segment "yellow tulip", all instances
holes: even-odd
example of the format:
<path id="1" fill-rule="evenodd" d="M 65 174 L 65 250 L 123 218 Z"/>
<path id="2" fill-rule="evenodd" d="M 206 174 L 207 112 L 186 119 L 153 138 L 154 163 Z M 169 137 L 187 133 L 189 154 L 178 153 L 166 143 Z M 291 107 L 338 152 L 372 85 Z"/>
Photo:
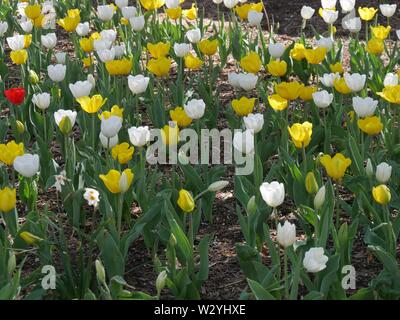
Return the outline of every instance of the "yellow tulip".
<path id="1" fill-rule="evenodd" d="M 378 10 L 372 7 L 360 7 L 358 8 L 358 12 L 359 14 L 361 19 L 365 21 L 371 21 L 374 17 Z"/>
<path id="2" fill-rule="evenodd" d="M 105 65 L 107 70 L 110 75 L 115 76 L 124 75 L 128 75 L 131 71 L 133 64 L 131 59 L 123 59 L 119 60 L 115 60 L 107 61 Z"/>
<path id="3" fill-rule="evenodd" d="M 300 92 L 299 97 L 304 101 L 309 101 L 313 100 L 312 94 L 316 92 L 317 92 L 318 88 L 315 86 L 303 86 L 300 90 Z"/>
<path id="4" fill-rule="evenodd" d="M 171 120 L 176 122 L 179 127 L 185 127 L 189 126 L 192 122 L 192 120 L 186 113 L 183 108 L 178 106 L 174 109 L 169 111 L 170 116 Z"/>
<path id="5" fill-rule="evenodd" d="M 191 70 L 197 70 L 202 66 L 203 62 L 200 58 L 199 58 L 190 53 L 189 53 L 184 57 L 185 67 Z"/>
<path id="6" fill-rule="evenodd" d="M 342 74 L 344 71 L 343 66 L 341 62 L 338 62 L 334 64 L 330 64 L 330 69 L 332 73 L 337 73 Z"/>
<path id="7" fill-rule="evenodd" d="M 34 20 L 37 18 L 41 15 L 41 8 L 40 4 L 37 4 L 33 5 L 28 5 L 25 9 L 25 14 L 29 19 Z"/>
<path id="8" fill-rule="evenodd" d="M 42 14 L 40 14 L 37 18 L 33 20 L 34 27 L 37 28 L 42 28 L 44 24 L 49 18 L 46 18 L 46 16 Z"/>
<path id="9" fill-rule="evenodd" d="M 32 34 L 27 34 L 29 35 L 24 35 L 24 47 L 25 49 L 29 48 L 32 42 Z"/>
<path id="10" fill-rule="evenodd" d="M 241 97 L 240 99 L 234 99 L 232 102 L 232 107 L 235 112 L 238 116 L 246 116 L 252 112 L 253 111 L 256 99 L 254 98 Z"/>
<path id="11" fill-rule="evenodd" d="M 352 91 L 347 85 L 344 78 L 342 77 L 340 78 L 336 78 L 334 81 L 334 86 L 335 90 L 342 94 L 348 94 L 352 92 Z"/>
<path id="12" fill-rule="evenodd" d="M 262 62 L 259 56 L 256 52 L 250 52 L 249 54 L 244 57 L 240 60 L 240 65 L 245 71 L 250 73 L 254 73 L 254 74 L 260 71 L 262 66 Z"/>
<path id="13" fill-rule="evenodd" d="M 365 133 L 369 135 L 375 135 L 379 134 L 382 130 L 383 129 L 383 125 L 379 118 L 376 116 L 370 116 L 372 117 L 367 117 L 363 119 L 359 119 L 358 122 L 358 127 Z"/>
<path id="14" fill-rule="evenodd" d="M 0 209 L 3 213 L 7 213 L 14 209 L 16 205 L 16 189 L 11 189 L 7 187 L 0 189 Z"/>
<path id="15" fill-rule="evenodd" d="M 181 189 L 179 192 L 179 196 L 177 202 L 178 206 L 182 209 L 181 210 L 187 213 L 189 213 L 193 211 L 195 207 L 195 203 L 191 193 L 184 189 Z"/>
<path id="16" fill-rule="evenodd" d="M 105 119 L 104 120 L 108 119 L 112 116 L 117 116 L 121 118 L 123 118 L 123 111 L 124 109 L 119 107 L 118 105 L 114 105 L 111 109 L 111 111 L 104 111 L 100 114 L 99 115 L 99 119 L 101 120 Z"/>
<path id="17" fill-rule="evenodd" d="M 217 51 L 219 43 L 219 42 L 217 39 L 213 40 L 205 39 L 201 41 L 200 40 L 199 47 L 200 51 L 204 54 L 209 56 L 214 55 Z"/>
<path id="18" fill-rule="evenodd" d="M 391 30 L 391 26 L 383 27 L 385 26 L 378 25 L 380 26 L 372 27 L 371 28 L 372 34 L 374 38 L 376 38 L 380 40 L 385 40 L 389 35 Z"/>
<path id="19" fill-rule="evenodd" d="M 330 177 L 335 180 L 339 180 L 343 178 L 345 172 L 352 162 L 349 158 L 346 158 L 343 154 L 339 153 L 337 153 L 332 159 L 330 155 L 323 155 L 320 160 L 321 163 L 324 167 L 329 177 Z"/>
<path id="20" fill-rule="evenodd" d="M 247 20 L 249 11 L 252 10 L 259 12 L 261 12 L 263 8 L 263 3 L 261 2 L 257 3 L 246 3 L 242 5 L 236 6 L 235 9 L 236 14 L 240 17 L 241 20 Z"/>
<path id="21" fill-rule="evenodd" d="M 0 144 L 0 162 L 1 162 L 9 166 L 13 165 L 13 163 L 16 157 L 24 155 L 24 144 L 22 143 L 17 144 L 14 140 L 13 140 L 5 144 Z"/>
<path id="22" fill-rule="evenodd" d="M 383 184 L 376 187 L 373 187 L 372 192 L 373 197 L 375 201 L 379 204 L 384 205 L 388 204 L 391 200 L 391 192 L 389 188 L 385 185 Z"/>
<path id="23" fill-rule="evenodd" d="M 122 17 L 120 20 L 120 23 L 125 26 L 128 26 L 130 22 L 129 21 L 128 19 Z"/>
<path id="24" fill-rule="evenodd" d="M 179 140 L 179 128 L 177 124 L 173 122 L 169 124 L 164 126 L 161 130 L 161 134 L 162 140 L 165 145 L 177 145 L 177 144 Z"/>
<path id="25" fill-rule="evenodd" d="M 70 33 L 75 31 L 77 27 L 80 22 L 80 16 L 78 13 L 77 15 L 73 14 L 72 16 L 68 16 L 58 20 L 57 23 L 66 31 Z"/>
<path id="26" fill-rule="evenodd" d="M 312 132 L 312 123 L 308 122 L 301 123 L 303 124 L 297 123 L 294 124 L 290 127 L 288 127 L 288 130 L 294 144 L 295 144 L 296 148 L 304 148 L 308 146 L 311 140 Z"/>
<path id="27" fill-rule="evenodd" d="M 148 71 L 154 74 L 158 77 L 168 76 L 171 65 L 171 59 L 164 57 L 162 57 L 158 59 L 152 59 L 148 61 L 147 67 Z"/>
<path id="28" fill-rule="evenodd" d="M 23 50 L 12 51 L 10 54 L 10 57 L 13 63 L 17 65 L 20 65 L 25 64 L 28 58 L 28 53 L 27 51 L 23 49 Z"/>
<path id="29" fill-rule="evenodd" d="M 400 104 L 400 85 L 395 85 L 397 86 L 388 86 L 384 88 L 383 88 L 382 92 L 378 92 L 377 94 L 387 101 L 391 103 L 398 104 Z"/>
<path id="30" fill-rule="evenodd" d="M 317 193 L 319 189 L 319 186 L 315 176 L 313 172 L 311 171 L 307 173 L 305 181 L 305 185 L 306 191 L 310 194 Z"/>
<path id="31" fill-rule="evenodd" d="M 319 64 L 324 60 L 327 52 L 327 49 L 324 47 L 318 47 L 314 49 L 305 49 L 304 54 L 306 59 L 309 64 L 315 64 L 313 65 Z"/>
<path id="32" fill-rule="evenodd" d="M 382 40 L 375 38 L 373 38 L 369 40 L 366 47 L 366 51 L 371 54 L 381 54 L 384 50 L 384 44 Z"/>
<path id="33" fill-rule="evenodd" d="M 100 174 L 99 177 L 103 182 L 106 187 L 110 192 L 114 194 L 121 193 L 125 193 L 129 188 L 133 180 L 134 176 L 134 175 L 131 170 L 132 169 L 125 169 L 122 173 L 116 170 L 112 169 L 106 175 Z"/>
<path id="34" fill-rule="evenodd" d="M 295 100 L 299 97 L 300 93 L 301 90 L 304 85 L 296 81 L 291 81 L 293 82 L 282 82 L 278 84 L 275 85 L 275 90 L 278 95 L 287 100 Z"/>
<path id="35" fill-rule="evenodd" d="M 114 160 L 116 160 L 121 164 L 125 164 L 129 162 L 132 158 L 134 151 L 134 147 L 125 142 L 118 144 L 112 148 L 111 153 L 112 156 Z"/>
<path id="36" fill-rule="evenodd" d="M 24 231 L 19 234 L 19 236 L 29 245 L 33 245 L 38 244 L 36 243 L 43 240 L 43 239 L 32 234 L 32 233 L 25 231 Z"/>
<path id="37" fill-rule="evenodd" d="M 86 96 L 78 98 L 77 101 L 80 105 L 83 110 L 88 113 L 97 113 L 103 105 L 107 102 L 107 97 L 105 100 L 101 95 L 97 94 L 90 98 L 91 97 Z"/>
<path id="38" fill-rule="evenodd" d="M 153 10 L 161 8 L 165 3 L 165 0 L 140 0 L 141 5 L 147 10 Z"/>
<path id="39" fill-rule="evenodd" d="M 157 59 L 162 57 L 166 57 L 169 53 L 170 48 L 170 44 L 169 42 L 163 43 L 164 42 L 159 42 L 155 44 L 149 43 L 147 45 L 147 49 L 153 58 Z"/>
<path id="40" fill-rule="evenodd" d="M 93 51 L 94 48 L 93 43 L 93 39 L 89 38 L 83 38 L 79 41 L 80 45 L 80 46 L 84 52 L 88 53 Z"/>
<path id="41" fill-rule="evenodd" d="M 93 56 L 89 56 L 87 57 L 86 57 L 82 59 L 82 64 L 83 62 L 84 67 L 88 68 L 89 67 L 94 63 L 94 58 Z"/>
<path id="42" fill-rule="evenodd" d="M 286 74 L 287 70 L 287 64 L 285 61 L 271 60 L 267 66 L 268 72 L 273 76 L 278 77 L 282 77 Z"/>
<path id="43" fill-rule="evenodd" d="M 168 17 L 173 20 L 176 20 L 180 18 L 182 14 L 182 8 L 179 6 L 175 8 L 169 8 L 165 9 L 165 11 Z"/>
<path id="44" fill-rule="evenodd" d="M 288 106 L 288 100 L 284 98 L 277 94 L 272 94 L 274 95 L 268 96 L 268 100 L 270 107 L 276 111 L 280 111 L 285 110 Z"/>
<path id="45" fill-rule="evenodd" d="M 183 11 L 183 15 L 189 20 L 195 20 L 197 17 L 197 9 L 195 4 L 192 4 L 192 7 L 190 9 L 184 10 Z"/>
<path id="46" fill-rule="evenodd" d="M 305 60 L 305 51 L 306 49 L 304 45 L 300 43 L 295 43 L 294 48 L 290 50 L 290 57 L 297 61 L 302 61 L 304 58 Z"/>

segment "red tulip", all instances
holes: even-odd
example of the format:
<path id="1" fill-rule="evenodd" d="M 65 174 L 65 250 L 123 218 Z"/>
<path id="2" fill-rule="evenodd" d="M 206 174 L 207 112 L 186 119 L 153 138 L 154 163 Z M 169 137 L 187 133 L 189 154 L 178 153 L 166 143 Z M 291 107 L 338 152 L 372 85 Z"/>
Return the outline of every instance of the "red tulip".
<path id="1" fill-rule="evenodd" d="M 20 87 L 16 88 L 12 88 L 8 90 L 5 90 L 4 93 L 5 96 L 9 102 L 15 105 L 19 105 L 23 103 L 25 96 L 25 89 Z"/>

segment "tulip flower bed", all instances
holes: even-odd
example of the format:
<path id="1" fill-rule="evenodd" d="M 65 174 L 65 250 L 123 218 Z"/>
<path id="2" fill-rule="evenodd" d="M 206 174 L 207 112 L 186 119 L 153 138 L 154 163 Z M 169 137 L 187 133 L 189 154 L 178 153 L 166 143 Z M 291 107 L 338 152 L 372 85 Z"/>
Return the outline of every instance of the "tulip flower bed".
<path id="1" fill-rule="evenodd" d="M 259 300 L 400 299 L 399 235 L 400 113 L 400 90 L 399 11 L 395 4 L 345 0 L 298 1 L 291 25 L 282 13 L 282 3 L 229 0 L 197 1 L 169 0 L 55 1 L 3 1 L 0 5 L 0 73 L 1 77 L 0 148 L 0 299 L 255 299 Z"/>

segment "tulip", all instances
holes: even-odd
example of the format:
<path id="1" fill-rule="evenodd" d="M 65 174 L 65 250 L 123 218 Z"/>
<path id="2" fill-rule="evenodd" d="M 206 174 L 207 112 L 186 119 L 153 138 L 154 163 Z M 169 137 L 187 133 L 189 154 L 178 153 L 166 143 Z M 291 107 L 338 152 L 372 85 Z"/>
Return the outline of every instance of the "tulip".
<path id="1" fill-rule="evenodd" d="M 328 258 L 324 253 L 324 249 L 321 247 L 316 247 L 314 248 L 310 248 L 305 254 L 303 261 L 303 265 L 307 272 L 314 273 L 320 272 L 326 268 L 326 263 L 328 262 Z"/>
<path id="2" fill-rule="evenodd" d="M 358 123 L 359 128 L 365 133 L 369 135 L 375 135 L 379 134 L 382 130 L 383 129 L 383 125 L 379 118 L 375 116 L 371 116 L 363 119 L 359 119 L 357 123 Z"/>
<path id="3" fill-rule="evenodd" d="M 334 80 L 334 86 L 335 90 L 344 95 L 346 94 L 350 94 L 352 91 L 347 85 L 345 80 L 343 77 L 339 77 Z"/>
<path id="4" fill-rule="evenodd" d="M 379 6 L 380 10 L 382 14 L 383 15 L 388 18 L 392 17 L 394 15 L 397 8 L 397 5 L 395 4 L 382 4 L 380 5 Z"/>
<path id="5" fill-rule="evenodd" d="M 66 75 L 66 66 L 61 64 L 57 64 L 55 65 L 50 65 L 47 67 L 48 75 L 51 80 L 55 82 L 59 82 L 63 81 Z"/>
<path id="6" fill-rule="evenodd" d="M 301 9 L 301 15 L 304 20 L 307 20 L 311 19 L 315 12 L 315 11 L 316 10 L 311 7 L 307 6 L 303 6 Z"/>
<path id="7" fill-rule="evenodd" d="M 90 27 L 89 22 L 83 22 L 85 23 L 80 23 L 77 25 L 76 32 L 79 36 L 84 37 L 88 35 L 90 31 Z"/>
<path id="8" fill-rule="evenodd" d="M 48 49 L 54 49 L 57 43 L 57 38 L 55 33 L 49 33 L 49 34 L 41 36 L 41 44 Z"/>
<path id="9" fill-rule="evenodd" d="M 167 126 L 166 124 L 161 130 L 161 136 L 162 140 L 165 145 L 177 145 L 179 141 L 179 128 L 176 122 L 169 122 Z"/>
<path id="10" fill-rule="evenodd" d="M 110 192 L 114 194 L 121 193 L 125 193 L 129 188 L 133 180 L 134 176 L 131 170 L 132 169 L 125 169 L 122 173 L 116 170 L 111 169 L 106 175 L 101 174 L 99 177 L 103 182 L 106 187 Z"/>
<path id="11" fill-rule="evenodd" d="M 75 99 L 78 99 L 87 96 L 89 96 L 92 89 L 92 85 L 89 81 L 85 80 L 87 81 L 78 81 L 73 84 L 69 84 L 69 88 L 71 92 Z"/>
<path id="12" fill-rule="evenodd" d="M 202 66 L 203 62 L 202 60 L 190 53 L 189 53 L 184 57 L 185 67 L 191 70 L 197 70 Z"/>
<path id="13" fill-rule="evenodd" d="M 24 240 L 28 245 L 33 245 L 31 246 L 38 244 L 36 243 L 43 240 L 43 239 L 29 232 L 25 231 L 24 231 L 19 234 L 19 235 L 23 241 Z"/>
<path id="14" fill-rule="evenodd" d="M 330 25 L 334 24 L 335 22 L 338 18 L 338 11 L 331 10 L 327 9 L 323 9 L 322 12 L 322 17 L 325 23 L 326 23 Z"/>
<path id="15" fill-rule="evenodd" d="M 248 20 L 249 26 L 259 26 L 261 23 L 263 17 L 263 13 L 262 12 L 258 12 L 255 10 L 249 10 L 248 15 Z"/>
<path id="16" fill-rule="evenodd" d="M 288 106 L 288 100 L 284 98 L 277 94 L 273 94 L 275 95 L 268 96 L 268 100 L 270 107 L 276 111 L 280 111 L 285 110 Z"/>
<path id="17" fill-rule="evenodd" d="M 118 8 L 123 9 L 123 8 L 128 6 L 129 1 L 127 0 L 115 0 L 115 4 Z"/>
<path id="18" fill-rule="evenodd" d="M 7 187 L 0 189 L 0 209 L 3 213 L 7 213 L 14 209 L 16 205 L 16 189 L 11 189 Z"/>
<path id="19" fill-rule="evenodd" d="M 25 154 L 24 155 L 16 157 L 13 163 L 13 166 L 16 171 L 23 176 L 27 178 L 30 178 L 34 176 L 39 170 L 39 155 Z"/>
<path id="20" fill-rule="evenodd" d="M 121 11 L 123 18 L 128 20 L 137 15 L 137 11 L 136 7 L 132 6 L 126 6 L 121 8 Z"/>
<path id="21" fill-rule="evenodd" d="M 319 188 L 318 183 L 314 174 L 311 170 L 310 172 L 307 173 L 305 181 L 305 185 L 306 191 L 310 194 L 317 193 L 317 192 Z"/>
<path id="22" fill-rule="evenodd" d="M 107 119 L 102 119 L 101 124 L 101 132 L 105 137 L 110 138 L 116 136 L 122 127 L 122 121 L 121 117 L 116 116 L 112 116 Z"/>
<path id="23" fill-rule="evenodd" d="M 324 166 L 327 173 L 329 177 L 333 178 L 334 180 L 338 180 L 342 179 L 348 167 L 351 165 L 352 161 L 348 158 L 346 158 L 343 154 L 339 153 L 337 153 L 332 159 L 331 156 L 327 155 L 323 155 L 320 160 L 321 164 Z"/>
<path id="24" fill-rule="evenodd" d="M 11 103 L 15 105 L 19 105 L 23 103 L 25 96 L 25 89 L 23 88 L 12 88 L 4 91 L 4 94 L 7 100 Z"/>
<path id="25" fill-rule="evenodd" d="M 189 41 L 194 44 L 200 42 L 201 38 L 201 34 L 200 29 L 196 28 L 196 29 L 189 30 L 186 32 L 186 36 Z"/>
<path id="26" fill-rule="evenodd" d="M 207 39 L 204 39 L 200 41 L 198 45 L 200 51 L 205 55 L 211 56 L 215 54 L 217 52 L 219 43 L 218 39 L 211 40 Z"/>
<path id="27" fill-rule="evenodd" d="M 125 142 L 124 143 L 118 144 L 112 148 L 111 153 L 113 159 L 118 161 L 121 164 L 125 164 L 129 162 L 132 158 L 134 151 L 134 147 L 129 146 L 129 144 Z"/>
<path id="28" fill-rule="evenodd" d="M 372 164 L 371 159 L 368 158 L 367 161 L 365 168 L 366 175 L 369 177 L 372 177 L 374 173 L 373 165 Z"/>
<path id="29" fill-rule="evenodd" d="M 321 0 L 321 5 L 323 9 L 332 9 L 336 7 L 337 0 Z"/>
<path id="30" fill-rule="evenodd" d="M 302 61 L 304 58 L 305 60 L 305 50 L 306 50 L 303 44 L 299 43 L 295 43 L 294 47 L 290 51 L 290 57 L 297 61 Z"/>
<path id="31" fill-rule="evenodd" d="M 350 75 L 349 73 L 345 73 L 344 76 L 345 81 L 347 86 L 353 91 L 351 92 L 358 92 L 362 90 L 364 88 L 366 80 L 366 75 L 361 75 L 357 73 L 352 74 Z"/>
<path id="32" fill-rule="evenodd" d="M 32 98 L 32 102 L 40 109 L 42 110 L 46 110 L 50 105 L 50 94 L 48 93 L 42 93 L 38 94 L 34 94 Z"/>
<path id="33" fill-rule="evenodd" d="M 316 106 L 320 108 L 326 108 L 332 103 L 333 99 L 333 94 L 329 93 L 325 90 L 324 90 L 317 92 L 313 93 L 313 100 Z"/>
<path id="34" fill-rule="evenodd" d="M 374 17 L 378 10 L 372 7 L 360 7 L 358 8 L 358 12 L 359 14 L 361 19 L 365 21 L 371 21 Z"/>
<path id="35" fill-rule="evenodd" d="M 97 8 L 97 15 L 100 20 L 105 21 L 110 21 L 112 18 L 114 14 L 114 7 L 111 5 L 99 5 Z"/>
<path id="36" fill-rule="evenodd" d="M 271 60 L 269 64 L 267 66 L 268 72 L 273 76 L 278 77 L 282 77 L 286 74 L 287 70 L 287 63 L 284 61 Z"/>
<path id="37" fill-rule="evenodd" d="M 262 66 L 262 62 L 259 56 L 256 52 L 250 52 L 249 54 L 244 57 L 240 60 L 240 66 L 247 72 L 255 74 L 256 73 L 260 71 Z"/>
<path id="38" fill-rule="evenodd" d="M 352 102 L 354 111 L 356 112 L 357 116 L 362 118 L 372 116 L 377 108 L 378 102 L 377 100 L 373 100 L 372 98 L 368 97 L 364 98 L 358 97 L 353 97 Z"/>
<path id="39" fill-rule="evenodd" d="M 180 2 L 180 0 L 166 0 L 166 7 L 169 8 L 177 8 L 179 6 Z"/>
<path id="40" fill-rule="evenodd" d="M 391 73 L 387 73 L 384 79 L 384 85 L 385 87 L 390 86 L 397 86 L 399 83 L 399 79 L 397 74 Z"/>
<path id="41" fill-rule="evenodd" d="M 296 81 L 291 81 L 293 82 L 282 82 L 275 85 L 275 90 L 278 95 L 283 98 L 287 100 L 295 100 L 299 97 L 301 89 L 302 89 L 303 85 Z"/>
<path id="42" fill-rule="evenodd" d="M 386 185 L 382 184 L 376 187 L 373 187 L 372 192 L 374 200 L 379 204 L 383 205 L 387 205 L 391 200 L 391 192 L 389 188 Z"/>
<path id="43" fill-rule="evenodd" d="M 366 49 L 368 53 L 373 54 L 381 54 L 384 50 L 384 44 L 382 40 L 375 38 L 373 38 L 368 41 Z"/>
<path id="44" fill-rule="evenodd" d="M 132 17 L 129 21 L 131 26 L 134 31 L 138 32 L 142 30 L 143 29 L 145 24 L 145 20 L 143 15 L 140 15 L 142 16 Z"/>
<path id="45" fill-rule="evenodd" d="M 353 17 L 355 18 L 350 18 L 344 19 L 342 23 L 344 28 L 348 30 L 353 33 L 357 33 L 361 30 L 362 26 L 362 23 L 360 18 L 358 17 Z"/>
<path id="46" fill-rule="evenodd" d="M 387 101 L 391 103 L 398 104 L 400 104 L 400 85 L 395 85 L 397 86 L 390 86 L 386 87 L 381 91 L 383 92 L 377 92 L 377 94 Z"/>
<path id="47" fill-rule="evenodd" d="M 304 54 L 307 61 L 310 64 L 316 65 L 321 63 L 325 58 L 327 51 L 328 50 L 324 47 L 318 47 L 314 49 L 305 49 Z"/>
<path id="48" fill-rule="evenodd" d="M 57 64 L 61 64 L 65 65 L 66 63 L 66 55 L 68 55 L 64 52 L 59 52 L 55 53 L 55 56 Z"/>
<path id="49" fill-rule="evenodd" d="M 322 186 L 318 191 L 315 196 L 313 201 L 315 210 L 319 210 L 323 205 L 325 201 L 326 193 L 326 187 L 324 186 Z"/>
<path id="50" fill-rule="evenodd" d="M 334 85 L 335 78 L 336 79 L 340 78 L 340 77 L 338 73 L 331 73 L 329 74 L 323 74 L 323 75 L 320 79 L 321 83 L 326 87 L 328 88 L 332 88 Z"/>
<path id="51" fill-rule="evenodd" d="M 97 113 L 103 105 L 107 102 L 107 98 L 105 99 L 100 95 L 95 95 L 92 97 L 86 96 L 78 98 L 77 101 L 85 112 L 90 113 Z"/>
<path id="52" fill-rule="evenodd" d="M 165 0 L 140 0 L 141 5 L 148 11 L 158 9 L 162 7 L 165 4 Z"/>
<path id="53" fill-rule="evenodd" d="M 21 65 L 25 64 L 28 58 L 28 53 L 27 51 L 23 49 L 24 50 L 13 51 L 10 53 L 10 57 L 13 63 L 17 65 Z"/>
<path id="54" fill-rule="evenodd" d="M 392 166 L 391 166 L 385 162 L 383 162 L 379 164 L 376 169 L 376 178 L 379 183 L 384 184 L 388 182 L 391 176 L 392 170 Z"/>
<path id="55" fill-rule="evenodd" d="M 254 135 L 252 130 L 247 130 L 243 132 L 235 132 L 233 139 L 233 147 L 239 152 L 247 155 L 255 153 L 254 152 Z"/>
<path id="56" fill-rule="evenodd" d="M 189 213 L 193 211 L 195 207 L 195 203 L 193 198 L 190 192 L 186 190 L 182 189 L 179 192 L 179 196 L 177 202 L 178 206 L 182 209 L 180 210 L 184 211 L 185 213 Z"/>
<path id="57" fill-rule="evenodd" d="M 30 20 L 25 20 L 27 21 L 21 20 L 20 23 L 21 28 L 22 28 L 25 33 L 30 34 L 32 32 L 33 28 L 33 26 L 34 26 L 32 21 Z"/>
<path id="58" fill-rule="evenodd" d="M 118 140 L 118 135 L 113 136 L 115 137 L 108 138 L 105 136 L 100 132 L 99 137 L 102 147 L 106 149 L 111 149 L 118 144 L 119 138 Z"/>
<path id="59" fill-rule="evenodd" d="M 22 142 L 18 144 L 13 140 L 5 144 L 0 144 L 0 162 L 1 162 L 9 166 L 11 166 L 17 156 L 22 156 L 24 153 L 24 146 Z"/>
<path id="60" fill-rule="evenodd" d="M 161 292 L 165 286 L 168 275 L 166 271 L 164 270 L 161 272 L 160 272 L 156 280 L 156 284 L 157 296 L 159 297 L 161 293 Z"/>
<path id="61" fill-rule="evenodd" d="M 12 37 L 7 37 L 6 40 L 8 45 L 12 51 L 17 51 L 21 50 L 25 48 L 25 37 L 22 35 L 16 35 Z"/>
<path id="62" fill-rule="evenodd" d="M 147 45 L 147 49 L 153 58 L 157 59 L 162 57 L 166 57 L 169 53 L 170 47 L 170 43 L 167 43 L 159 42 L 155 44 L 149 43 Z"/>
<path id="63" fill-rule="evenodd" d="M 190 118 L 195 120 L 200 118 L 203 117 L 205 111 L 205 107 L 206 107 L 204 102 L 202 99 L 198 100 L 197 99 L 193 99 L 189 101 L 184 105 L 184 109 L 186 113 Z"/>
<path id="64" fill-rule="evenodd" d="M 279 206 L 284 202 L 285 194 L 285 189 L 283 183 L 280 183 L 276 181 L 270 182 L 272 183 L 265 182 L 261 185 L 259 189 L 263 199 L 269 207 L 275 208 Z"/>
<path id="65" fill-rule="evenodd" d="M 169 113 L 172 121 L 176 122 L 179 127 L 185 127 L 189 126 L 192 122 L 193 119 L 189 117 L 185 111 L 182 107 L 176 107 L 176 108 L 172 110 L 171 109 Z"/>
<path id="66" fill-rule="evenodd" d="M 148 77 L 143 77 L 145 76 L 138 74 L 140 75 L 132 76 L 133 75 L 128 76 L 128 85 L 133 94 L 138 95 L 145 92 L 147 89 L 149 82 L 150 78 Z"/>
<path id="67" fill-rule="evenodd" d="M 160 77 L 167 76 L 169 72 L 171 65 L 171 60 L 170 58 L 162 57 L 163 58 L 149 60 L 147 67 L 148 71 L 149 71 L 158 77 Z"/>
<path id="68" fill-rule="evenodd" d="M 75 125 L 77 114 L 77 112 L 75 111 L 59 109 L 58 111 L 54 112 L 54 118 L 57 125 L 61 128 L 63 120 L 64 122 L 66 118 L 67 120 L 68 118 L 71 129 Z"/>
<path id="69" fill-rule="evenodd" d="M 269 53 L 272 58 L 277 59 L 281 58 L 281 57 L 284 53 L 286 49 L 286 47 L 281 43 L 271 43 L 268 48 Z"/>
<path id="70" fill-rule="evenodd" d="M 296 239 L 296 228 L 295 224 L 293 224 L 287 221 L 286 220 L 283 226 L 279 223 L 277 229 L 277 240 L 280 245 L 285 248 L 292 246 L 295 243 Z"/>
<path id="71" fill-rule="evenodd" d="M 101 39 L 96 39 L 98 40 L 94 40 L 93 43 L 94 51 L 98 52 L 99 51 L 103 50 L 107 50 L 111 49 L 112 43 L 112 41 Z"/>
<path id="72" fill-rule="evenodd" d="M 149 141 L 150 143 L 150 132 L 149 127 L 146 126 L 142 127 L 132 127 L 128 129 L 128 133 L 130 141 L 135 147 L 141 147 L 145 146 Z"/>
<path id="73" fill-rule="evenodd" d="M 255 133 L 257 133 L 261 131 L 263 127 L 264 123 L 264 118 L 263 114 L 257 113 L 255 114 L 251 113 L 244 117 L 243 118 L 246 127 L 246 129 L 251 130 Z"/>
<path id="74" fill-rule="evenodd" d="M 174 51 L 177 57 L 182 58 L 188 54 L 190 50 L 190 44 L 184 43 L 175 43 L 174 46 Z"/>
<path id="75" fill-rule="evenodd" d="M 354 9 L 355 5 L 355 0 L 340 0 L 340 4 L 343 12 L 346 13 L 350 12 Z"/>
<path id="76" fill-rule="evenodd" d="M 256 99 L 254 98 L 241 97 L 240 99 L 234 99 L 232 102 L 232 107 L 235 112 L 238 116 L 245 116 L 249 114 L 253 111 Z"/>
<path id="77" fill-rule="evenodd" d="M 57 21 L 58 25 L 59 25 L 66 31 L 70 33 L 75 31 L 77 27 L 80 22 L 80 11 L 76 9 L 74 10 L 68 10 L 68 12 L 67 16 Z"/>
<path id="78" fill-rule="evenodd" d="M 297 123 L 293 124 L 292 127 L 288 127 L 288 130 L 294 144 L 295 144 L 296 148 L 304 148 L 308 146 L 311 140 L 312 132 L 312 123 L 308 122 L 301 123 L 303 124 Z"/>
<path id="79" fill-rule="evenodd" d="M 312 94 L 316 92 L 317 92 L 318 88 L 315 86 L 305 86 L 300 89 L 300 93 L 299 95 L 300 99 L 304 100 L 305 101 L 309 101 L 313 100 Z"/>
<path id="80" fill-rule="evenodd" d="M 379 26 L 373 27 L 371 27 L 372 34 L 375 38 L 380 40 L 384 40 L 389 36 L 391 29 L 391 27 L 389 26 L 385 27 L 380 25 Z"/>
<path id="81" fill-rule="evenodd" d="M 3 35 L 7 32 L 8 28 L 8 24 L 5 20 L 4 22 L 0 21 L 0 36 L 5 36 Z"/>

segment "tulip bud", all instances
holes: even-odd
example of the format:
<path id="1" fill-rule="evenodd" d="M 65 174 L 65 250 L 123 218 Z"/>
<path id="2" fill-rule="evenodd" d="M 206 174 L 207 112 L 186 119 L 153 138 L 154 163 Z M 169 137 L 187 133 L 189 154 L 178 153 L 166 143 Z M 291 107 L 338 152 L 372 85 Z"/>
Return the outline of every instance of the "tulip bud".
<path id="1" fill-rule="evenodd" d="M 169 244 L 172 246 L 176 246 L 177 242 L 175 235 L 172 233 L 171 233 L 169 241 Z"/>
<path id="2" fill-rule="evenodd" d="M 21 121 L 17 120 L 16 123 L 17 132 L 20 134 L 24 134 L 25 130 L 25 126 L 24 125 Z"/>
<path id="3" fill-rule="evenodd" d="M 372 163 L 370 159 L 368 158 L 365 169 L 366 173 L 368 177 L 372 177 L 374 173 L 374 171 Z"/>
<path id="4" fill-rule="evenodd" d="M 389 203 L 391 199 L 391 192 L 389 188 L 386 185 L 382 184 L 378 186 L 373 188 L 372 191 L 373 197 L 374 199 L 378 204 L 385 205 Z"/>
<path id="5" fill-rule="evenodd" d="M 39 78 L 37 74 L 34 70 L 30 70 L 29 73 L 29 81 L 31 84 L 35 84 L 39 83 Z"/>
<path id="6" fill-rule="evenodd" d="M 318 183 L 314 174 L 311 170 L 310 172 L 307 173 L 305 181 L 305 187 L 307 191 L 309 194 L 313 194 L 317 192 L 319 188 Z"/>
<path id="7" fill-rule="evenodd" d="M 125 172 L 123 172 L 119 181 L 119 187 L 121 191 L 121 193 L 125 193 L 129 188 L 130 184 L 128 182 L 128 178 Z"/>
<path id="8" fill-rule="evenodd" d="M 161 292 L 165 286 L 166 281 L 167 277 L 167 273 L 164 269 L 158 276 L 156 280 L 157 297 L 158 295 L 159 297 Z"/>
<path id="9" fill-rule="evenodd" d="M 71 132 L 72 128 L 71 122 L 69 118 L 70 117 L 64 116 L 61 121 L 59 125 L 60 131 L 65 135 L 69 134 Z"/>
<path id="10" fill-rule="evenodd" d="M 105 270 L 103 265 L 101 261 L 97 259 L 96 258 L 95 265 L 97 278 L 101 283 L 105 283 L 106 279 Z"/>
<path id="11" fill-rule="evenodd" d="M 228 181 L 221 180 L 216 182 L 215 182 L 210 185 L 209 184 L 208 191 L 212 192 L 216 192 L 221 190 L 225 188 L 229 183 Z"/>
<path id="12" fill-rule="evenodd" d="M 9 274 L 12 274 L 14 271 L 16 267 L 16 257 L 14 252 L 12 252 L 10 256 L 8 261 L 8 265 L 7 270 Z"/>
<path id="13" fill-rule="evenodd" d="M 252 196 L 249 200 L 247 204 L 247 211 L 248 215 L 250 215 L 254 214 L 257 210 L 257 206 L 255 198 L 255 196 Z"/>
<path id="14" fill-rule="evenodd" d="M 314 199 L 314 207 L 317 211 L 318 210 L 321 208 L 325 201 L 326 191 L 326 187 L 324 186 L 322 186 L 317 193 Z"/>
<path id="15" fill-rule="evenodd" d="M 392 171 L 392 166 L 391 166 L 385 162 L 381 162 L 376 168 L 376 178 L 379 183 L 383 184 L 387 183 L 390 179 Z"/>

